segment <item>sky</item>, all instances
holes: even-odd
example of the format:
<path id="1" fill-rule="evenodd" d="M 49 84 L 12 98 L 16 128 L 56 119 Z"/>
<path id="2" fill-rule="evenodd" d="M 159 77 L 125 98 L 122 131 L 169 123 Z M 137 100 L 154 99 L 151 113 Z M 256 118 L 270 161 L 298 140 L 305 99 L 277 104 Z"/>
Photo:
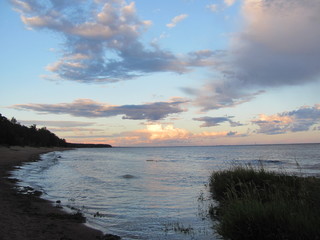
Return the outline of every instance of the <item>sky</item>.
<path id="1" fill-rule="evenodd" d="M 306 143 L 320 142 L 320 14 L 320 1 L 316 0 L 163 0 L 159 1 L 141 0 L 0 0 L 0 113 L 9 119 L 14 117 L 23 125 L 45 127 L 68 142 L 87 143 L 104 143 L 116 146 L 177 146 Z"/>

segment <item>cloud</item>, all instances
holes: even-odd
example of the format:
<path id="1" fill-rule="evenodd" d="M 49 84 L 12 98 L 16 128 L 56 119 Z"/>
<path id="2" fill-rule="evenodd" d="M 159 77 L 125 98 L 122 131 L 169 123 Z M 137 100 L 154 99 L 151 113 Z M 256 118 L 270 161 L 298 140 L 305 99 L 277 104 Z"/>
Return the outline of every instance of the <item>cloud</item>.
<path id="1" fill-rule="evenodd" d="M 243 86 L 237 82 L 227 81 L 222 81 L 220 82 L 216 82 L 208 83 L 200 88 L 196 89 L 188 88 L 181 88 L 185 93 L 194 97 L 193 104 L 197 106 L 200 106 L 202 111 L 205 112 L 213 109 L 217 109 L 229 107 L 234 107 L 241 104 L 248 102 L 255 98 L 258 94 L 259 95 L 265 92 L 262 90 L 251 92 L 247 89 L 243 88 Z"/>
<path id="2" fill-rule="evenodd" d="M 211 5 L 207 5 L 206 8 L 210 10 L 212 12 L 217 12 L 218 10 L 218 5 L 216 4 L 209 4 Z"/>
<path id="3" fill-rule="evenodd" d="M 94 133 L 98 132 L 102 132 L 106 129 L 94 128 L 91 126 L 97 125 L 93 122 L 72 121 L 57 121 L 37 120 L 24 120 L 20 122 L 22 123 L 20 124 L 27 125 L 31 125 L 35 124 L 39 126 L 43 126 L 55 133 L 58 132 L 61 134 L 68 132 L 73 132 L 77 134 L 84 132 L 86 132 L 86 136 L 91 135 Z M 66 138 L 66 136 L 63 137 Z"/>
<path id="4" fill-rule="evenodd" d="M 43 126 L 64 127 L 82 127 L 91 126 L 95 124 L 96 123 L 91 122 L 87 122 L 71 121 L 50 121 L 42 120 L 44 121 L 38 120 L 24 120 L 20 122 L 25 125 L 30 125 L 34 124 Z"/>
<path id="5" fill-rule="evenodd" d="M 242 103 L 250 101 L 258 95 L 266 91 L 276 88 L 303 85 L 314 82 L 319 81 L 320 77 L 320 50 L 319 46 L 320 38 L 320 30 L 319 26 L 320 18 L 320 1 L 308 0 L 243 0 L 241 9 L 244 21 L 242 30 L 232 35 L 229 48 L 224 54 L 214 56 L 212 68 L 215 75 L 206 85 L 201 88 L 195 89 L 185 89 L 186 92 L 195 97 L 195 103 L 202 108 L 203 111 L 227 107 L 232 107 Z"/>
<path id="6" fill-rule="evenodd" d="M 94 1 L 78 1 L 74 0 L 66 1 L 47 0 L 49 1 L 31 0 L 10 0 L 14 7 L 20 14 L 22 22 L 30 29 L 37 30 L 49 30 L 62 35 L 64 40 L 64 48 L 59 51 L 63 54 L 58 61 L 50 64 L 45 68 L 53 74 L 44 77 L 49 79 L 58 80 L 68 80 L 86 83 L 98 83 L 113 82 L 130 79 L 153 72 L 165 72 L 184 73 L 189 71 L 194 67 L 188 57 L 188 55 L 183 56 L 181 55 L 177 56 L 171 52 L 160 49 L 156 44 L 144 45 L 141 41 L 142 35 L 153 23 L 148 20 L 141 20 L 137 14 L 134 2 L 128 3 L 124 0 Z M 173 22 L 177 23 L 187 16 L 182 15 L 177 17 Z"/>
<path id="7" fill-rule="evenodd" d="M 263 114 L 260 114 L 258 119 L 251 120 L 253 124 L 258 125 L 259 128 L 257 132 L 267 134 L 281 134 L 289 132 L 309 131 L 313 125 L 320 124 L 320 104 L 317 104 L 312 107 L 308 106 L 301 107 L 297 110 L 290 111 L 268 116 Z"/>
<path id="8" fill-rule="evenodd" d="M 99 139 L 97 138 L 101 139 L 105 139 L 109 136 L 105 135 L 90 135 L 92 134 L 88 135 L 87 134 L 83 135 L 76 135 L 64 136 L 69 139 L 69 138 L 76 139 L 92 139 L 94 138 Z"/>
<path id="9" fill-rule="evenodd" d="M 68 114 L 73 116 L 82 117 L 94 118 L 99 117 L 111 117 L 121 115 L 123 119 L 156 121 L 167 117 L 172 114 L 177 114 L 183 112 L 184 110 L 181 105 L 185 104 L 187 101 L 179 98 L 175 98 L 170 101 L 166 102 L 160 102 L 148 103 L 141 105 L 129 105 L 115 106 L 97 102 L 89 99 L 78 99 L 71 103 L 49 104 L 21 104 L 13 105 L 12 108 L 24 110 L 31 110 L 44 113 L 59 114 Z"/>
<path id="10" fill-rule="evenodd" d="M 219 126 L 221 122 L 222 123 L 225 122 L 229 122 L 230 126 L 233 127 L 239 126 L 243 126 L 243 124 L 230 120 L 234 117 L 233 116 L 230 116 L 226 117 L 207 117 L 193 118 L 193 120 L 197 121 L 201 121 L 205 122 L 199 127 L 206 127 Z"/>
<path id="11" fill-rule="evenodd" d="M 227 136 L 234 136 L 238 133 L 235 131 L 231 131 L 227 133 Z"/>
<path id="12" fill-rule="evenodd" d="M 166 25 L 168 28 L 172 28 L 176 26 L 177 24 L 178 23 L 187 18 L 189 16 L 186 14 L 183 14 L 179 15 L 173 18 L 170 23 L 166 24 Z"/>
<path id="13" fill-rule="evenodd" d="M 147 125 L 147 129 L 139 131 L 142 132 L 146 132 L 150 135 L 149 136 L 148 138 L 151 140 L 157 140 L 162 139 L 160 140 L 177 139 L 181 139 L 188 138 L 189 134 L 189 132 L 188 131 L 184 129 L 174 128 L 173 125 L 168 125 L 164 126 L 160 124 L 155 124 L 151 125 Z"/>
<path id="14" fill-rule="evenodd" d="M 141 129 L 129 132 L 125 132 L 113 135 L 114 136 L 108 136 L 110 140 L 112 140 L 114 145 L 120 146 L 129 145 L 147 145 L 160 146 L 169 145 L 173 146 L 182 145 L 200 145 L 204 144 L 208 145 L 213 144 L 212 140 L 227 137 L 232 137 L 237 135 L 236 132 L 210 132 L 192 133 L 185 129 L 177 128 L 170 124 L 157 124 L 153 123 L 145 125 L 146 129 Z"/>
<path id="15" fill-rule="evenodd" d="M 235 2 L 237 0 L 224 0 L 224 2 L 228 7 L 232 6 Z"/>
<path id="16" fill-rule="evenodd" d="M 320 75 L 320 49 L 318 44 L 320 40 L 320 30 L 318 26 L 320 19 L 319 13 L 320 9 L 320 2 L 311 0 L 267 0 L 269 1 L 245 0 L 243 7 L 243 11 L 246 21 L 246 30 L 236 36 L 233 43 L 233 48 L 234 60 L 233 64 L 236 68 L 235 77 L 246 85 L 265 86 L 272 87 L 304 84 L 304 83 L 317 80 Z"/>
<path id="17" fill-rule="evenodd" d="M 102 129 L 97 128 L 93 128 L 75 127 L 48 127 L 49 130 L 53 132 L 62 132 L 64 133 L 69 132 L 73 132 L 78 134 L 81 133 L 85 132 L 84 136 L 88 137 L 89 139 L 91 136 L 91 135 L 97 132 L 99 132 L 101 133 L 105 131 Z M 63 137 L 66 138 L 66 136 Z"/>

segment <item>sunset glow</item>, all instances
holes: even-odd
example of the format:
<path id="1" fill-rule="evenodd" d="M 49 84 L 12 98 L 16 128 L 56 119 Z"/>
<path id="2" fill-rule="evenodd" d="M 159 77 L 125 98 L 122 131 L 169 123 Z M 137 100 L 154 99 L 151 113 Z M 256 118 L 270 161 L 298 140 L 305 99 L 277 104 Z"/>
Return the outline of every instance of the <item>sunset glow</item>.
<path id="1" fill-rule="evenodd" d="M 0 94 L 1 98 L 0 113 L 8 118 L 15 117 L 19 122 L 28 126 L 35 124 L 39 127 L 45 126 L 51 131 L 70 142 L 85 143 L 105 143 L 117 146 L 169 146 L 295 143 L 320 142 L 320 27 L 320 1 L 310 0 L 260 0 L 158 1 L 143 0 L 135 1 L 120 0 L 82 1 L 53 1 L 10 0 L 0 2 L 1 19 L 0 29 L 2 33 L 0 62 L 2 66 Z"/>

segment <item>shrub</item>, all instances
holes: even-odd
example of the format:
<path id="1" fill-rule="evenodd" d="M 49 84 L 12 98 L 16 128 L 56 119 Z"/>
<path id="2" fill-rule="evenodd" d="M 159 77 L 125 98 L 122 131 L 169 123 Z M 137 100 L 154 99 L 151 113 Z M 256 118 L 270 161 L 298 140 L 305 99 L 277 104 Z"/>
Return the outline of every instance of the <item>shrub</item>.
<path id="1" fill-rule="evenodd" d="M 220 221 L 217 227 L 218 233 L 228 239 L 320 239 L 320 179 L 313 177 L 306 178 L 265 171 L 263 168 L 257 169 L 250 167 L 236 167 L 232 169 L 213 173 L 210 179 L 210 190 L 212 193 L 212 197 L 219 201 L 219 205 L 210 211 L 211 215 Z"/>

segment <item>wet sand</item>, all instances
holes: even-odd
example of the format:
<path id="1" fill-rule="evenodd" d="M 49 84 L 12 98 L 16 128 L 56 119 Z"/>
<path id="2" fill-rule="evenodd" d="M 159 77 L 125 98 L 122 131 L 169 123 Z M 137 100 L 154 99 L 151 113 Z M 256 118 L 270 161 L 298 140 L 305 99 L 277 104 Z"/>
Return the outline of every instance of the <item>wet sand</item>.
<path id="1" fill-rule="evenodd" d="M 39 198 L 38 194 L 20 194 L 15 186 L 15 180 L 6 178 L 9 176 L 9 172 L 22 163 L 25 162 L 38 160 L 40 154 L 53 151 L 67 150 L 62 148 L 43 148 L 21 147 L 0 147 L 0 240 L 31 240 L 35 239 L 40 240 L 66 240 L 119 239 L 115 236 L 107 235 L 103 236 L 102 232 L 90 228 L 79 222 L 79 220 L 73 216 L 64 212 L 60 209 L 55 207 L 51 202 Z"/>

